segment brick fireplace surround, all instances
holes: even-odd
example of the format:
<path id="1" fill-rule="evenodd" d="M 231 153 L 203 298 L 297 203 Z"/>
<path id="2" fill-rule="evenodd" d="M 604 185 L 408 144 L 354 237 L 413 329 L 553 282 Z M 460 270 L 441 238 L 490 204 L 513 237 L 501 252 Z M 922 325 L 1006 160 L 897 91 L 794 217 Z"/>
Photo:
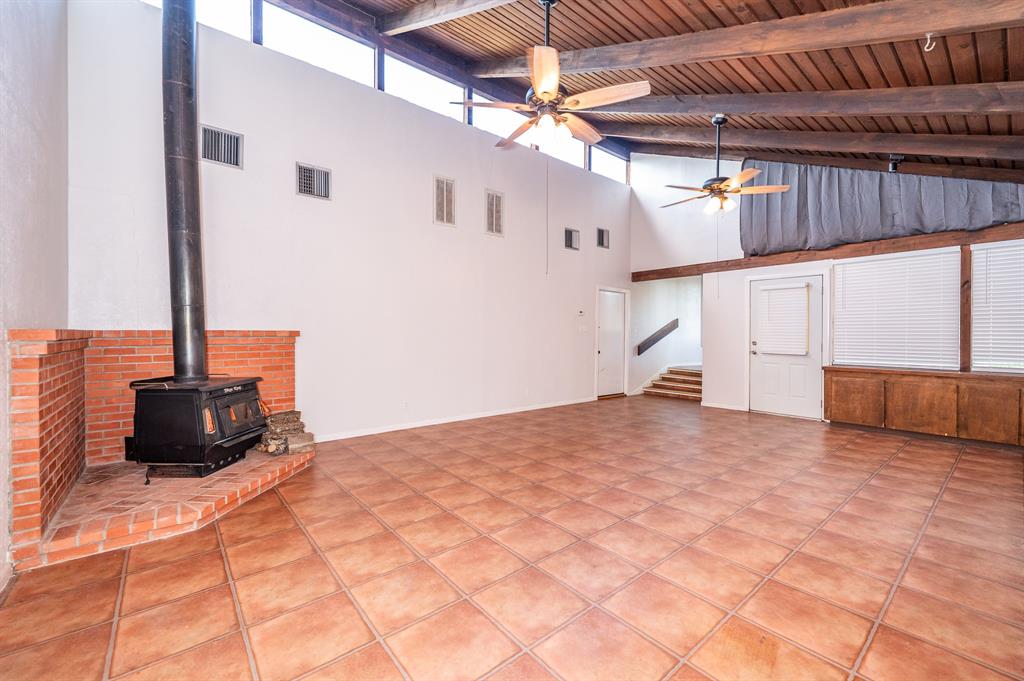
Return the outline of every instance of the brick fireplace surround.
<path id="1" fill-rule="evenodd" d="M 16 569 L 21 570 L 194 529 L 307 466 L 312 454 L 276 458 L 254 457 L 193 485 L 194 489 L 183 491 L 182 481 L 165 481 L 172 504 L 157 506 L 152 493 L 141 502 L 145 512 L 108 516 L 82 514 L 80 506 L 88 506 L 89 494 L 74 504 L 81 521 L 60 523 L 56 514 L 87 467 L 124 461 L 123 437 L 132 433 L 134 394 L 127 384 L 135 380 L 173 374 L 170 331 L 161 330 L 84 331 L 60 329 L 9 330 L 10 382 L 12 553 Z M 272 411 L 295 408 L 294 372 L 297 331 L 208 331 L 208 353 L 211 373 L 262 376 L 261 395 Z M 132 464 L 89 470 L 88 481 L 135 475 Z"/>

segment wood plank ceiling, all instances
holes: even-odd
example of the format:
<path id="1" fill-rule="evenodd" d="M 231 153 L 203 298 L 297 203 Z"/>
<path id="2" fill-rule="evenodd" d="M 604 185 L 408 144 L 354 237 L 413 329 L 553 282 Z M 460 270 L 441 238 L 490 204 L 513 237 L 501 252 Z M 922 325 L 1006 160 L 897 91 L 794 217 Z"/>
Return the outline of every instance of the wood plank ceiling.
<path id="1" fill-rule="evenodd" d="M 654 95 L 720 94 L 818 91 L 1024 81 L 1024 28 L 1010 28 L 936 38 L 935 50 L 923 50 L 929 17 L 921 16 L 921 40 L 660 67 L 563 75 L 563 83 L 571 93 L 644 78 L 651 82 Z M 867 4 L 881 0 L 564 0 L 553 9 L 552 45 L 562 51 L 581 49 L 709 30 Z M 1024 112 L 978 115 L 775 116 L 767 115 L 731 115 L 729 127 L 769 130 L 860 133 L 914 133 L 986 135 L 1024 135 Z M 543 11 L 535 0 L 517 1 L 415 31 L 417 36 L 471 63 L 521 56 L 529 45 L 542 44 Z M 599 127 L 602 121 L 690 127 L 711 127 L 705 115 L 644 115 L 599 113 L 586 116 Z M 1024 161 L 944 156 L 906 156 L 908 162 L 1024 169 Z M 378 17 L 419 4 L 422 0 L 349 0 L 350 4 Z M 743 154 L 793 154 L 884 160 L 887 155 L 745 147 Z M 528 81 L 518 78 L 507 81 L 525 91 Z M 723 132 L 723 145 L 728 146 L 729 126 Z M 971 12 L 970 3 L 964 2 L 964 12 Z M 708 147 L 688 142 L 689 147 Z"/>

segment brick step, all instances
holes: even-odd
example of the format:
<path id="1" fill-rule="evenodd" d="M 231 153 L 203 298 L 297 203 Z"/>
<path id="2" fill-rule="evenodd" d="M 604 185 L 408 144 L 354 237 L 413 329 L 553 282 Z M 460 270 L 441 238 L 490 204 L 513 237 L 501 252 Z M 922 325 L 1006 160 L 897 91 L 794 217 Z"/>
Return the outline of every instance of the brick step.
<path id="1" fill-rule="evenodd" d="M 698 377 L 673 374 L 669 373 L 665 373 L 660 376 L 659 380 L 664 381 L 668 381 L 680 384 L 691 385 L 695 386 L 699 388 L 702 383 L 702 378 Z"/>
<path id="2" fill-rule="evenodd" d="M 663 390 L 669 390 L 680 393 L 692 395 L 698 397 L 701 395 L 701 389 L 698 385 L 696 387 L 665 381 L 656 380 L 651 383 L 650 387 Z"/>
<path id="3" fill-rule="evenodd" d="M 671 390 L 667 390 L 652 388 L 644 388 L 643 394 L 648 395 L 696 401 L 700 401 L 700 396 L 698 395 Z"/>

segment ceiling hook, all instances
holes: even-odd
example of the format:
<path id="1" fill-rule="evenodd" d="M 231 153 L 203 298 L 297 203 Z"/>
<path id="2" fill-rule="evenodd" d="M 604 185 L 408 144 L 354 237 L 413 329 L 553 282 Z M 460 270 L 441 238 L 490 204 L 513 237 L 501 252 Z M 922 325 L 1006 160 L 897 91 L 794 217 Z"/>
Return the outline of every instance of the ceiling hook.
<path id="1" fill-rule="evenodd" d="M 923 52 L 930 52 L 935 49 L 936 43 L 933 39 L 934 33 L 928 32 L 926 35 L 926 42 L 923 48 Z"/>

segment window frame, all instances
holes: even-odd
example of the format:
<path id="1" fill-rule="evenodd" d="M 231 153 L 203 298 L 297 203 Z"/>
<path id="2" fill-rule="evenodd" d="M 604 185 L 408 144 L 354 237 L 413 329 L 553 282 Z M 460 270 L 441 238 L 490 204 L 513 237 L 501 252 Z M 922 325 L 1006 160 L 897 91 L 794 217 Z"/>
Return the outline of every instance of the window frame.
<path id="1" fill-rule="evenodd" d="M 563 241 L 565 249 L 578 252 L 581 250 L 580 230 L 575 228 L 567 227 L 564 230 L 564 237 Z"/>
<path id="2" fill-rule="evenodd" d="M 977 243 L 970 246 L 970 260 L 971 264 L 970 281 L 970 348 L 969 367 L 972 372 L 983 373 L 1001 373 L 1024 374 L 1024 347 L 1022 347 L 1018 363 L 1021 366 L 1009 366 L 994 364 L 991 359 L 987 364 L 982 364 L 978 352 L 979 347 L 986 346 L 991 350 L 997 334 L 991 334 L 988 343 L 979 342 L 979 333 L 982 327 L 978 320 L 984 316 L 979 313 L 979 304 L 982 297 L 982 278 L 979 274 L 979 253 L 1009 249 L 1024 249 L 1024 238 L 986 243 Z M 1021 299 L 1020 305 L 1024 307 L 1024 282 L 1018 293 Z M 990 313 L 984 314 L 985 319 L 994 316 Z M 1024 337 L 1020 342 L 1024 346 Z M 989 256 L 985 257 L 987 265 Z M 986 307 L 990 304 L 986 299 Z M 1024 280 L 1024 271 L 1021 276 Z"/>
<path id="3" fill-rule="evenodd" d="M 843 366 L 934 371 L 956 371 L 960 367 L 960 307 L 959 303 L 960 265 L 959 246 L 953 246 L 851 258 L 834 261 L 830 267 L 831 273 L 830 353 L 832 365 Z M 932 337 L 944 330 L 953 338 L 945 340 L 950 344 L 946 351 L 952 350 L 951 356 L 953 360 L 946 364 L 934 363 L 929 364 L 895 360 L 884 362 L 870 362 L 845 360 L 839 350 L 842 336 L 838 320 L 843 304 L 839 299 L 846 290 L 841 288 L 838 279 L 843 267 L 860 264 L 877 264 L 889 261 L 902 261 L 935 256 L 947 256 L 955 274 L 946 283 L 950 288 L 948 301 L 943 301 L 953 309 L 944 311 L 949 315 L 953 331 L 942 328 L 928 332 Z M 913 347 L 908 340 L 906 347 Z M 872 326 L 876 339 L 878 334 Z M 875 299 L 881 298 L 875 294 Z"/>
<path id="4" fill-rule="evenodd" d="M 433 190 L 432 213 L 433 224 L 446 227 L 456 228 L 456 194 L 455 192 L 456 182 L 454 178 L 441 175 L 433 175 Z M 437 207 L 437 191 L 439 182 L 444 182 L 446 198 L 447 199 L 448 187 L 450 184 L 451 202 L 451 207 L 450 222 L 438 220 Z M 448 217 L 447 207 L 448 201 L 445 199 L 445 214 L 444 219 Z"/>
<path id="5" fill-rule="evenodd" d="M 504 193 L 490 188 L 485 188 L 485 234 L 497 237 L 504 237 L 505 233 L 504 227 L 506 223 L 505 218 L 506 213 Z M 500 218 L 497 231 L 491 230 L 491 196 L 495 197 L 500 205 L 497 214 Z"/>

